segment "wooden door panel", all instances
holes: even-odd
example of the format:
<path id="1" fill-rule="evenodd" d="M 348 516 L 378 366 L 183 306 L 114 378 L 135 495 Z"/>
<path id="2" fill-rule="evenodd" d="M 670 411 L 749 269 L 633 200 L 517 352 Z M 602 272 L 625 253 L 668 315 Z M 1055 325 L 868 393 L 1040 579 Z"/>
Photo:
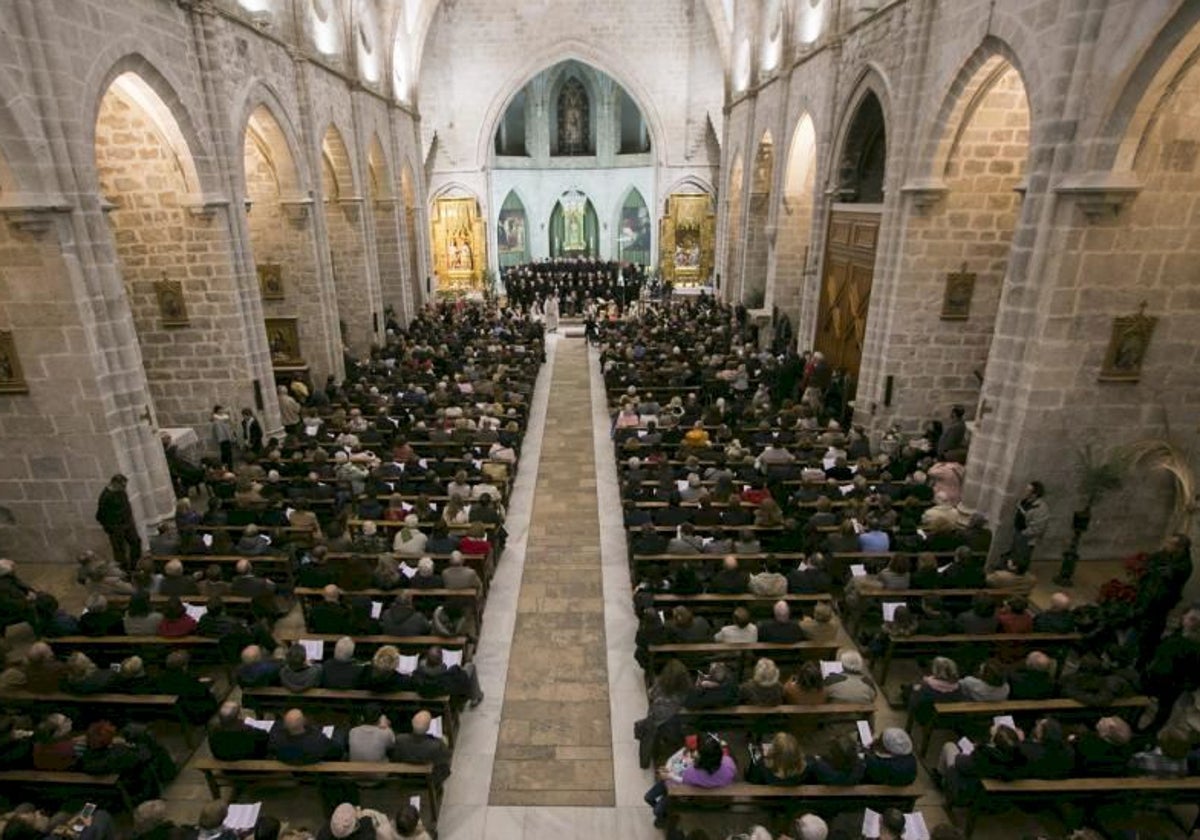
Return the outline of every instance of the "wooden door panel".
<path id="1" fill-rule="evenodd" d="M 833 367 L 845 369 L 857 378 L 865 338 L 879 225 L 879 215 L 835 211 L 830 215 L 821 291 L 815 347 L 823 352 Z"/>

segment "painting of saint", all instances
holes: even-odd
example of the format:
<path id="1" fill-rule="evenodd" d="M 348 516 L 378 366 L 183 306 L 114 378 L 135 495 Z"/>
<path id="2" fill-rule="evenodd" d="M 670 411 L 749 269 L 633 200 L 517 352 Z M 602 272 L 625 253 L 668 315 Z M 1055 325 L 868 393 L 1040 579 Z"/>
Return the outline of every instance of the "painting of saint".
<path id="1" fill-rule="evenodd" d="M 525 213 L 521 210 L 502 210 L 499 217 L 498 232 L 498 240 L 500 253 L 524 253 L 526 236 L 525 223 Z"/>

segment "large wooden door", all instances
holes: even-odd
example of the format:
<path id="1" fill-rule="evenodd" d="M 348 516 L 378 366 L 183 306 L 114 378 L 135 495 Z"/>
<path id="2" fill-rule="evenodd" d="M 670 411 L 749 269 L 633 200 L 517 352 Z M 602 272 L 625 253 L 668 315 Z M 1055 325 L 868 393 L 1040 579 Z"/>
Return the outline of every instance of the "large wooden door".
<path id="1" fill-rule="evenodd" d="M 824 354 L 833 368 L 846 370 L 852 377 L 857 378 L 864 344 L 880 218 L 879 213 L 834 210 L 830 217 L 821 287 L 816 336 L 814 346 Z"/>

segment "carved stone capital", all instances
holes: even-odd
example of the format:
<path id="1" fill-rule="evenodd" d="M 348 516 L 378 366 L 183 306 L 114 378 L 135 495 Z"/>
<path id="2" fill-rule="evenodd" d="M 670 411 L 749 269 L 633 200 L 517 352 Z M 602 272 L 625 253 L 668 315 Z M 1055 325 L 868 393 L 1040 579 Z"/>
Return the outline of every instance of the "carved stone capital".
<path id="1" fill-rule="evenodd" d="M 230 203 L 229 199 L 221 196 L 193 196 L 182 200 L 180 204 L 190 216 L 206 221 L 211 221 L 219 210 L 228 208 Z"/>
<path id="2" fill-rule="evenodd" d="M 315 201 L 310 197 L 297 197 L 299 198 L 281 199 L 280 204 L 282 210 L 287 218 L 292 222 L 296 224 L 301 224 L 307 221 L 309 216 L 309 212 Z"/>
<path id="3" fill-rule="evenodd" d="M 359 220 L 365 200 L 362 196 L 347 196 L 336 199 L 336 202 L 342 209 L 348 219 L 355 222 Z"/>
<path id="4" fill-rule="evenodd" d="M 1130 173 L 1087 173 L 1082 175 L 1065 177 L 1055 188 L 1055 192 L 1061 196 L 1073 200 L 1090 222 L 1113 218 L 1140 193 L 1143 184 Z"/>
<path id="5" fill-rule="evenodd" d="M 11 229 L 19 233 L 41 239 L 54 227 L 58 215 L 71 212 L 72 206 L 64 201 L 33 198 L 26 198 L 16 194 L 0 204 L 0 212 Z"/>
<path id="6" fill-rule="evenodd" d="M 922 213 L 926 212 L 943 199 L 948 192 L 948 187 L 941 179 L 931 178 L 911 181 L 901 187 L 901 193 L 908 197 L 915 209 Z"/>

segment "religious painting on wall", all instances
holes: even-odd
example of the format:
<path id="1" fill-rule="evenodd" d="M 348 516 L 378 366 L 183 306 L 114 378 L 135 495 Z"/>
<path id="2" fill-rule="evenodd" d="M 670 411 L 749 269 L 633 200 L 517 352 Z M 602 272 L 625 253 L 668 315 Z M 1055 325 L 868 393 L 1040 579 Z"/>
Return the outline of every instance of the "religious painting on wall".
<path id="1" fill-rule="evenodd" d="M 1110 340 L 1099 378 L 1104 381 L 1114 381 L 1137 382 L 1140 378 L 1142 364 L 1158 319 L 1144 314 L 1147 304 L 1144 300 L 1140 305 L 1138 313 L 1128 316 L 1114 318 Z"/>
<path id="2" fill-rule="evenodd" d="M 29 389 L 24 379 L 13 336 L 13 331 L 3 329 L 0 333 L 0 394 L 10 394 L 27 393 Z"/>
<path id="3" fill-rule="evenodd" d="M 433 217 L 431 222 L 435 271 L 438 277 L 440 290 L 456 293 L 480 290 L 486 262 L 484 238 L 484 224 L 479 214 L 478 203 L 474 197 L 443 197 L 435 200 Z"/>
<path id="4" fill-rule="evenodd" d="M 497 244 L 500 267 L 505 267 L 522 264 L 528 261 L 527 215 L 523 204 L 515 191 L 510 191 L 504 201 L 497 219 Z"/>
<path id="5" fill-rule="evenodd" d="M 960 271 L 947 274 L 941 317 L 942 320 L 968 320 L 976 277 L 975 273 L 967 272 L 965 262 Z"/>
<path id="6" fill-rule="evenodd" d="M 261 263 L 256 266 L 260 286 L 262 300 L 281 300 L 285 299 L 282 275 L 282 266 L 277 263 Z"/>
<path id="7" fill-rule="evenodd" d="M 618 239 L 618 253 L 621 261 L 645 265 L 650 262 L 651 240 L 651 222 L 649 210 L 640 192 L 636 189 L 631 189 L 622 206 Z"/>
<path id="8" fill-rule="evenodd" d="M 185 302 L 182 282 L 177 280 L 170 280 L 165 278 L 154 283 L 161 316 L 161 323 L 163 327 L 184 327 L 190 324 Z"/>
<path id="9" fill-rule="evenodd" d="M 303 364 L 300 348 L 297 318 L 268 318 L 264 320 L 271 359 L 274 365 L 298 365 Z"/>
<path id="10" fill-rule="evenodd" d="M 711 197 L 705 193 L 685 194 L 677 193 L 669 196 L 666 203 L 666 213 L 660 221 L 659 266 L 663 279 L 679 286 L 699 286 L 707 283 L 712 272 L 714 261 L 715 219 Z"/>
<path id="11" fill-rule="evenodd" d="M 599 224 L 594 205 L 585 194 L 577 190 L 572 190 L 562 194 L 552 210 L 550 221 L 550 257 L 598 257 Z"/>

